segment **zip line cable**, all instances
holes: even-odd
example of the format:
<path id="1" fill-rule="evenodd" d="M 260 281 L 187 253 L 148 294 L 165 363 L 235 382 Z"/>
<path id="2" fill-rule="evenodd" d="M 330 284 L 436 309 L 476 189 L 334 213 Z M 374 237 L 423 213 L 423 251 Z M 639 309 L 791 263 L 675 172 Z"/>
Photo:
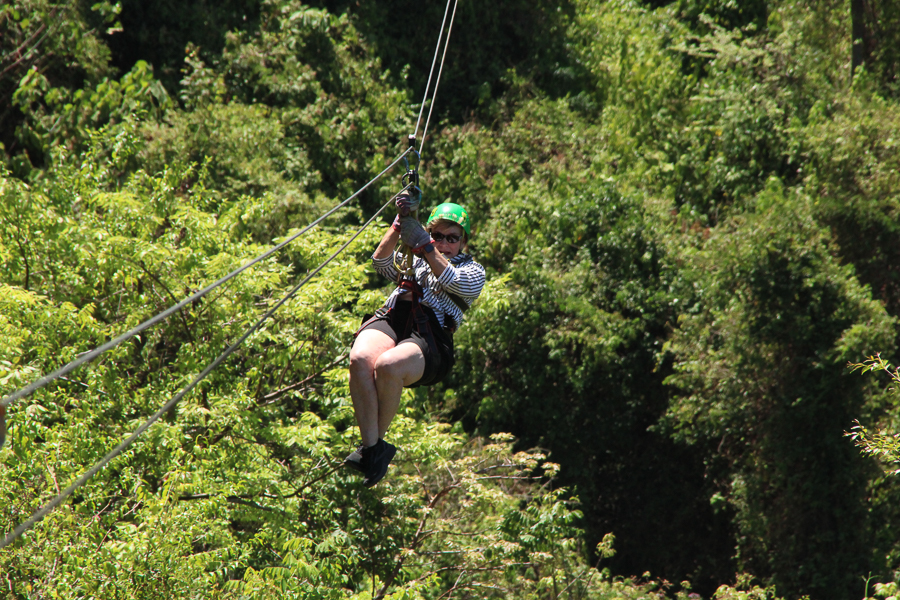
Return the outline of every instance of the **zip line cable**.
<path id="1" fill-rule="evenodd" d="M 303 229 L 251 261 L 199 291 L 114 339 L 72 361 L 66 365 L 39 379 L 28 386 L 11 394 L 0 401 L 0 419 L 4 418 L 5 408 L 17 400 L 30 394 L 79 367 L 134 336 L 164 320 L 188 304 L 204 296 L 214 289 L 228 281 L 252 266 L 267 258 L 305 233 L 329 216 L 347 204 L 399 163 L 413 149 L 408 148 L 387 167 L 348 198 L 328 211 Z"/>
<path id="2" fill-rule="evenodd" d="M 450 4 L 450 0 L 447 0 L 447 4 L 445 10 L 441 26 L 429 75 L 426 86 L 426 88 L 416 123 L 416 127 L 413 136 L 417 135 L 422 116 L 427 99 L 433 73 L 434 73 L 434 68 L 440 48 L 447 16 Z"/>
<path id="3" fill-rule="evenodd" d="M 435 83 L 435 87 L 432 93 L 432 99 L 425 125 L 423 129 L 423 136 L 421 144 L 420 143 L 419 154 L 421 155 L 424 144 L 428 126 L 434 106 L 435 100 L 440 79 L 449 42 L 456 10 L 458 4 L 458 0 L 454 0 L 454 6 L 448 29 L 440 66 Z"/>
<path id="4" fill-rule="evenodd" d="M 172 408 L 242 344 L 251 335 L 260 329 L 263 323 L 291 298 L 309 281 L 353 242 L 386 208 L 392 204 L 402 191 L 406 191 L 408 185 L 385 204 L 342 246 L 311 272 L 248 330 L 211 363 L 192 381 L 174 396 L 148 420 L 86 472 L 50 502 L 17 527 L 0 542 L 0 549 L 9 545 L 60 504 L 78 488 L 89 480 L 111 461 L 125 450 L 143 433 Z"/>

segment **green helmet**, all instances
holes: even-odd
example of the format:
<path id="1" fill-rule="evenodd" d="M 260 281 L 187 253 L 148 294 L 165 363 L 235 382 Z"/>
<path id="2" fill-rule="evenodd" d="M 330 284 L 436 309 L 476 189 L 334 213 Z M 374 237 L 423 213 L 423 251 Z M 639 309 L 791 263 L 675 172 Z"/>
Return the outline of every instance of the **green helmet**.
<path id="1" fill-rule="evenodd" d="M 446 220 L 456 223 L 462 227 L 467 237 L 470 237 L 470 220 L 467 211 L 460 205 L 453 203 L 442 203 L 433 209 L 427 221 L 426 226 L 437 220 Z"/>

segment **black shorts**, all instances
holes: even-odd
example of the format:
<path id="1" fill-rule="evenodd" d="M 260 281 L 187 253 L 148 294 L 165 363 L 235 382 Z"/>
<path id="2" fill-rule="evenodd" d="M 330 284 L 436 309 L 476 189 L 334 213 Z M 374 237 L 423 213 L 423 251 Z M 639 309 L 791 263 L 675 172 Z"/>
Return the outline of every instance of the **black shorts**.
<path id="1" fill-rule="evenodd" d="M 366 315 L 363 319 L 362 325 L 355 335 L 364 330 L 373 329 L 388 335 L 397 345 L 404 343 L 414 343 L 419 346 L 425 359 L 425 367 L 422 377 L 416 382 L 406 387 L 410 388 L 435 384 L 443 380 L 450 371 L 454 363 L 454 358 L 452 334 L 441 327 L 434 313 L 430 307 L 419 305 L 427 316 L 434 344 L 432 348 L 425 336 L 415 330 L 414 326 L 410 328 L 411 333 L 404 337 L 409 322 L 412 306 L 412 302 L 398 300 L 393 308 L 389 309 L 383 316 Z"/>

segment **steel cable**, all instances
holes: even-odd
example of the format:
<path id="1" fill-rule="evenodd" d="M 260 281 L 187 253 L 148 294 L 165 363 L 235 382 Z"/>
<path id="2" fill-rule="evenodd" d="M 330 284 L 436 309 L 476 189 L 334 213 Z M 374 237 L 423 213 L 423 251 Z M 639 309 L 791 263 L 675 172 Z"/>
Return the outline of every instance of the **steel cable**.
<path id="1" fill-rule="evenodd" d="M 447 2 L 440 30 L 431 67 L 422 102 L 416 124 L 415 130 L 413 136 L 417 136 L 418 131 L 425 105 L 427 101 L 431 82 L 438 54 L 440 49 L 443 36 L 444 27 L 449 9 L 450 4 L 450 0 L 447 0 Z"/>
<path id="2" fill-rule="evenodd" d="M 419 150 L 419 154 L 421 155 L 424 144 L 428 126 L 434 106 L 434 100 L 436 97 L 438 87 L 443 68 L 451 33 L 456 10 L 458 4 L 458 0 L 454 0 L 454 6 L 449 25 L 443 51 L 438 75 L 435 81 L 435 87 L 432 95 L 432 99 L 425 125 L 423 129 L 423 135 Z"/>

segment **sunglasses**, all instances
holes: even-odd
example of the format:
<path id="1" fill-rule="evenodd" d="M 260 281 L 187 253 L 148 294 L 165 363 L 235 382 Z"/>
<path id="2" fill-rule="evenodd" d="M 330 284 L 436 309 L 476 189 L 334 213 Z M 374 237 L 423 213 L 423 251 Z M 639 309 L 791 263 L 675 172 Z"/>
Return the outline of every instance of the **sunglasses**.
<path id="1" fill-rule="evenodd" d="M 445 235 L 439 232 L 431 232 L 432 239 L 436 242 L 440 242 L 446 240 L 448 243 L 453 244 L 459 242 L 462 236 L 453 234 Z"/>

